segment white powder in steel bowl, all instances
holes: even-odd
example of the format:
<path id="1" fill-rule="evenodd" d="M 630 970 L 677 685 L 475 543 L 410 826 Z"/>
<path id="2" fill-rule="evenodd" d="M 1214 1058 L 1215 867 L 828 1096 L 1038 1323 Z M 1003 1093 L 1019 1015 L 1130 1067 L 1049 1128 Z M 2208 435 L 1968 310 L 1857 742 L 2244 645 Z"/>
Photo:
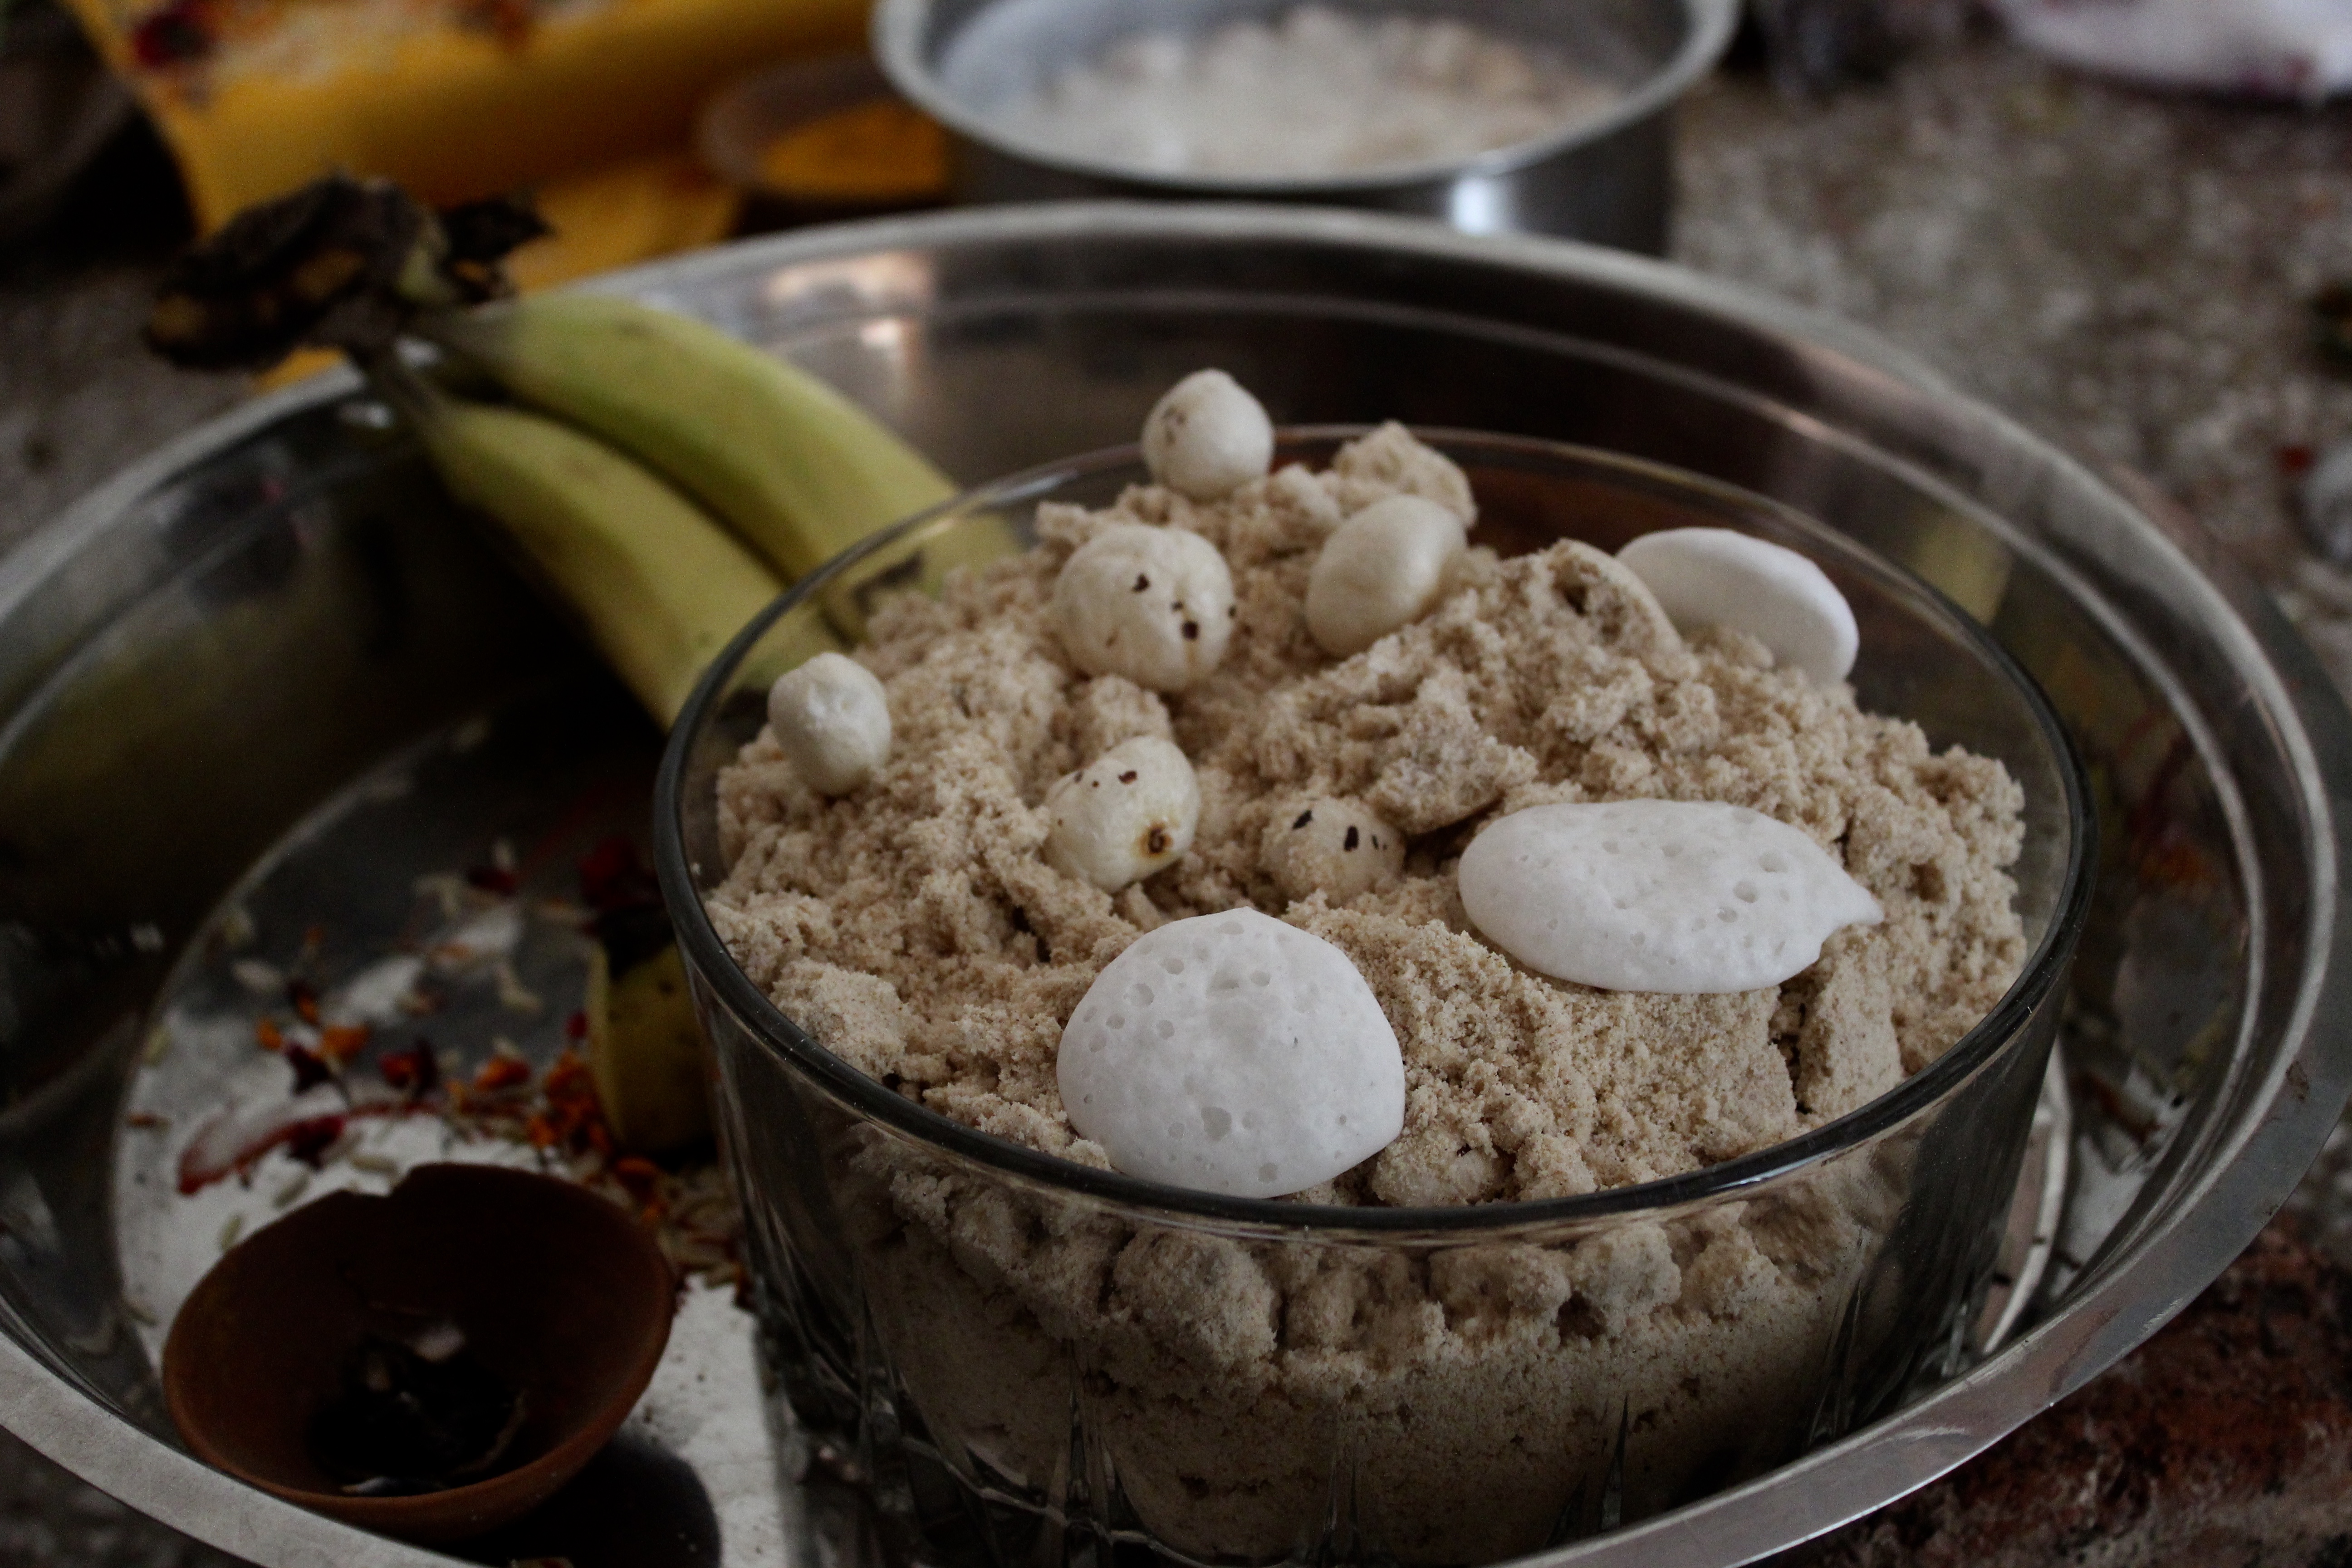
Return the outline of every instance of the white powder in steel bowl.
<path id="1" fill-rule="evenodd" d="M 1622 96 L 1619 89 L 1546 48 L 1498 37 L 1450 19 L 1364 16 L 1307 4 L 1267 22 L 1241 20 L 1193 37 L 1156 31 L 1126 38 L 1093 59 L 1069 67 L 1000 112 L 1000 123 L 1013 134 L 1076 154 L 1163 173 L 1312 177 L 1460 159 L 1548 134 L 1605 110 Z"/>

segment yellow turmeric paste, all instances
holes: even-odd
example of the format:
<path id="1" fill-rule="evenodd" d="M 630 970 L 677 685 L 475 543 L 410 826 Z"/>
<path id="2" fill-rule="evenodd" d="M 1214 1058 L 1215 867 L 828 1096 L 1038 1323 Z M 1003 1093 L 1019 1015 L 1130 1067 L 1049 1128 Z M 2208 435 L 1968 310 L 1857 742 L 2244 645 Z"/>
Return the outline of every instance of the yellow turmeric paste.
<path id="1" fill-rule="evenodd" d="M 938 124 L 898 99 L 877 97 L 805 121 L 777 135 L 761 152 L 759 165 L 762 184 L 772 194 L 797 200 L 838 203 L 909 203 L 944 196 L 948 179 L 946 135 Z"/>

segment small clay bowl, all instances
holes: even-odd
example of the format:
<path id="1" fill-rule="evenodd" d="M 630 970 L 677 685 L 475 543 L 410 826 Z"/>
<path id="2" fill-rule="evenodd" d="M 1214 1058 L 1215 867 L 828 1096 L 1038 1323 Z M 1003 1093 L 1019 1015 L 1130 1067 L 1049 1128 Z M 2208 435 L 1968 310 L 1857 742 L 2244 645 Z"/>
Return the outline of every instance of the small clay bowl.
<path id="1" fill-rule="evenodd" d="M 170 1414 L 191 1450 L 210 1464 L 280 1497 L 361 1527 L 424 1543 L 461 1540 L 524 1515 L 555 1491 L 604 1446 L 646 1387 L 669 1337 L 675 1279 L 652 1236 L 604 1197 L 558 1179 L 491 1166 L 438 1163 L 416 1167 L 386 1196 L 333 1193 L 298 1209 L 230 1249 L 200 1282 L 178 1313 L 163 1351 L 162 1382 Z M 344 1491 L 314 1456 L 310 1434 L 317 1414 L 342 1394 L 352 1358 L 370 1335 L 403 1342 L 436 1323 L 455 1324 L 475 1363 L 522 1395 L 522 1417 L 492 1475 L 421 1496 L 360 1496 Z"/>

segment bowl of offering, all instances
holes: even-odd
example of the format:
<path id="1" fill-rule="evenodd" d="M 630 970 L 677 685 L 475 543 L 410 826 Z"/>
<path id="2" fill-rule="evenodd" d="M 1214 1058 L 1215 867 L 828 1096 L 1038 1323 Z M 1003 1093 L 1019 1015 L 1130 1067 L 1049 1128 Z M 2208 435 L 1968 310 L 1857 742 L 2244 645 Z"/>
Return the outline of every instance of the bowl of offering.
<path id="1" fill-rule="evenodd" d="M 1769 1469 L 1870 1418 L 1949 1359 L 1989 1290 L 2089 892 L 2095 829 L 2074 757 L 2038 687 L 1925 583 L 1765 498 L 1663 466 L 1540 440 L 1391 427 L 1281 433 L 1278 468 L 1237 485 L 1129 448 L 1072 459 L 982 489 L 865 547 L 800 584 L 715 668 L 677 728 L 656 800 L 661 868 L 719 1063 L 723 1129 L 796 1416 L 824 1442 L 912 1478 L 905 1520 L 943 1554 L 1055 1527 L 1069 1554 L 1141 1539 L 1193 1560 L 1494 1562 L 1663 1511 Z M 793 699 L 828 661 L 889 710 L 862 772 L 819 767 Z M 1171 594 L 1172 663 L 1079 601 L 1103 557 L 1112 616 Z M 1425 525 L 1442 565 L 1406 599 L 1340 576 L 1412 553 L 1388 535 Z M 1706 608 L 1673 555 L 1694 545 L 1768 568 Z M 1790 835 L 1723 848 L 1719 887 L 1679 882 L 1717 826 Z M 1800 575 L 1833 632 L 1808 655 L 1797 600 L 1755 610 Z"/>

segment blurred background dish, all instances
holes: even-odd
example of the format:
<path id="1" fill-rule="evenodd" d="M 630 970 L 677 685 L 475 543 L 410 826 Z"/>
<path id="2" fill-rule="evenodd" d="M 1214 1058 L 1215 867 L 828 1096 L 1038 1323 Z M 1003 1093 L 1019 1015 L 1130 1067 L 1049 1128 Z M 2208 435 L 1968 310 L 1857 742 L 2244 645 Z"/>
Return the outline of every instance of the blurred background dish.
<path id="1" fill-rule="evenodd" d="M 707 167 L 746 197 L 745 226 L 767 228 L 937 205 L 949 195 L 947 135 L 936 121 L 899 98 L 870 58 L 861 52 L 785 62 L 736 79 L 706 103 L 698 126 L 697 147 Z"/>
<path id="2" fill-rule="evenodd" d="M 1464 45 L 1461 9 L 1429 0 L 1361 0 L 1319 8 L 1322 47 L 1297 48 L 1302 9 L 1291 0 L 880 0 L 874 20 L 875 52 L 895 86 L 953 132 L 953 194 L 959 201 L 992 202 L 1114 195 L 1291 200 L 1360 206 L 1439 218 L 1465 232 L 1549 232 L 1656 254 L 1664 250 L 1672 212 L 1672 121 L 1675 101 L 1716 64 L 1738 23 L 1738 0 L 1614 0 L 1574 6 L 1510 0 L 1476 9 L 1477 44 Z M 1553 74 L 1563 90 L 1533 95 L 1559 108 L 1553 128 L 1496 144 L 1430 157 L 1433 139 L 1353 167 L 1343 148 L 1315 172 L 1301 172 L 1286 141 L 1337 115 L 1329 101 L 1382 91 L 1381 111 L 1398 112 L 1405 89 L 1347 85 L 1381 29 L 1421 34 L 1396 53 L 1407 63 L 1443 50 L 1486 55 L 1486 68 L 1467 73 L 1468 101 L 1499 102 L 1524 90 L 1507 78 Z M 1232 158 L 1155 158 L 1150 143 L 1170 119 L 1163 100 L 1171 78 L 1189 78 L 1210 89 L 1174 118 L 1233 117 L 1235 104 L 1265 100 L 1256 130 L 1268 144 L 1265 173 L 1236 172 Z M 1089 120 L 1124 105 L 1162 122 L 1120 134 L 1086 134 Z M 1212 79 L 1239 53 L 1265 79 L 1217 90 Z M 1301 58 L 1323 61 L 1330 75 L 1320 104 L 1301 70 Z M 1236 51 L 1226 41 L 1256 24 L 1259 47 Z M 1069 109 L 1073 98 L 1085 99 L 1086 116 L 1040 114 L 1038 107 Z M 1279 76 L 1297 76 L 1286 108 Z M 1598 89 L 1572 94 L 1565 84 L 1580 79 Z"/>

